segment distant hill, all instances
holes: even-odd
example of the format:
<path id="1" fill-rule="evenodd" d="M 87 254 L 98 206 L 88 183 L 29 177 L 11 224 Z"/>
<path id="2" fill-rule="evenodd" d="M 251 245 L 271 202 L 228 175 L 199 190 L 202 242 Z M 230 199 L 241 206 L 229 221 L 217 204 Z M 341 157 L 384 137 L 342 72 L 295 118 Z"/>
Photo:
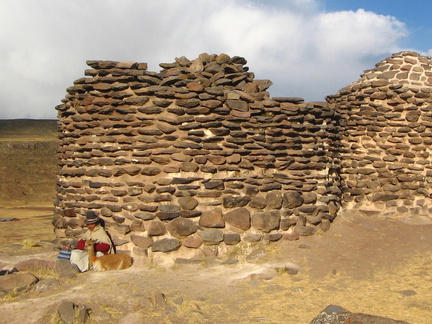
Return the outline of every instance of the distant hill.
<path id="1" fill-rule="evenodd" d="M 57 120 L 39 120 L 19 119 L 17 120 L 0 120 L 0 206 L 4 207 L 23 206 L 52 206 L 56 191 L 55 188 L 56 180 L 57 160 L 56 155 L 58 142 L 57 141 Z"/>
<path id="2" fill-rule="evenodd" d="M 0 141 L 15 139 L 34 140 L 40 139 L 49 140 L 55 140 L 57 136 L 57 120 L 43 120 L 21 119 L 13 119 L 9 120 L 0 120 Z"/>

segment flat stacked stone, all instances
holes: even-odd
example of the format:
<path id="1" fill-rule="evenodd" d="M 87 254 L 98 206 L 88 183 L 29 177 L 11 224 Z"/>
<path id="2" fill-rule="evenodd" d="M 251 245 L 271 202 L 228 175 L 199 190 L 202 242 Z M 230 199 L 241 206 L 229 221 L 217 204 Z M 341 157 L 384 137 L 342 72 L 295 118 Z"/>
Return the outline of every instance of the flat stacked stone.
<path id="1" fill-rule="evenodd" d="M 232 246 L 254 235 L 259 240 L 268 238 L 272 234 L 298 233 L 308 236 L 320 228 L 326 229 L 336 215 L 339 204 L 338 152 L 340 135 L 339 116 L 323 102 L 307 102 L 297 97 L 282 97 L 270 98 L 267 89 L 272 83 L 267 80 L 255 80 L 253 73 L 249 72 L 244 57 L 202 54 L 192 61 L 184 57 L 176 58 L 174 63 L 162 63 L 160 73 L 148 72 L 146 63 L 105 61 L 86 61 L 91 68 L 85 71 L 86 77 L 78 79 L 68 90 L 62 104 L 56 107 L 59 117 L 60 145 L 58 154 L 60 169 L 58 173 L 55 229 L 60 240 L 73 240 L 81 236 L 85 212 L 93 210 L 102 217 L 115 242 L 139 255 L 190 249 L 198 251 L 206 246 Z M 280 239 L 283 235 L 272 235 L 273 240 Z"/>
<path id="2" fill-rule="evenodd" d="M 341 160 L 341 172 L 344 209 L 351 210 L 359 210 L 368 215 L 384 214 L 388 216 L 401 215 L 411 216 L 416 215 L 428 216 L 431 211 L 430 187 L 432 171 L 430 161 L 431 147 L 432 75 L 432 64 L 431 59 L 413 52 L 400 52 L 376 64 L 374 69 L 365 71 L 359 80 L 341 90 L 335 95 L 327 97 L 328 104 L 341 115 L 343 132 Z"/>

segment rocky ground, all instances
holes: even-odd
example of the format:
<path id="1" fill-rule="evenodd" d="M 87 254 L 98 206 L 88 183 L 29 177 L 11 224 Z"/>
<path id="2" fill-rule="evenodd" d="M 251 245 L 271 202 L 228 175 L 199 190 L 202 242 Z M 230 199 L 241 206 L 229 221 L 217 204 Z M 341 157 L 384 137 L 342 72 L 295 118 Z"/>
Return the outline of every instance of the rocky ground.
<path id="1" fill-rule="evenodd" d="M 414 225 L 388 219 L 376 219 L 352 214 L 337 218 L 328 232 L 294 241 L 287 241 L 260 245 L 248 250 L 239 248 L 236 254 L 220 258 L 210 257 L 196 264 L 176 264 L 171 267 L 157 266 L 144 259 L 138 260 L 128 270 L 103 272 L 87 272 L 68 277 L 50 269 L 31 268 L 18 273 L 32 273 L 40 281 L 21 291 L 13 290 L 2 293 L 0 304 L 0 323 L 62 323 L 57 311 L 65 313 L 74 305 L 88 311 L 90 323 L 309 323 L 328 305 L 338 305 L 353 312 L 366 313 L 414 323 L 429 323 L 432 316 L 432 279 L 431 275 L 432 259 L 432 224 Z M 20 220 L 0 223 L 0 237 L 8 237 L 0 243 L 0 266 L 4 269 L 11 269 L 22 261 L 33 259 L 54 261 L 58 252 L 50 242 L 51 229 L 48 225 L 50 217 L 44 209 L 3 209 L 0 218 L 10 214 Z"/>

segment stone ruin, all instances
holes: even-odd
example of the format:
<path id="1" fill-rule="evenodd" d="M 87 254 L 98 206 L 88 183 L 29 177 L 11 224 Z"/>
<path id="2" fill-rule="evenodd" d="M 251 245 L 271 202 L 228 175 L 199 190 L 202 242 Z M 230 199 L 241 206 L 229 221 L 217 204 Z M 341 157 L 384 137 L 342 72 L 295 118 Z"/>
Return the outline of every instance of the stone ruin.
<path id="1" fill-rule="evenodd" d="M 425 57 L 413 52 L 400 52 L 378 63 L 374 69 L 365 71 L 358 81 L 342 89 L 335 95 L 327 97 L 330 109 L 339 112 L 342 132 L 341 147 L 339 157 L 341 161 L 340 168 L 342 199 L 342 211 L 359 211 L 368 216 L 381 215 L 389 217 L 401 217 L 408 221 L 413 218 L 420 220 L 429 221 L 429 216 L 432 212 L 431 194 L 432 172 L 431 156 L 432 132 L 432 62 L 430 57 Z"/>
<path id="2" fill-rule="evenodd" d="M 138 256 L 198 259 L 203 256 L 228 253 L 238 244 L 250 246 L 259 241 L 295 240 L 300 236 L 328 230 L 333 219 L 340 213 L 354 210 L 369 215 L 420 217 L 428 215 L 431 204 L 429 184 L 432 180 L 432 167 L 429 161 L 429 146 L 432 142 L 431 104 L 432 66 L 431 59 L 412 52 L 401 52 L 377 64 L 375 69 L 365 72 L 359 81 L 326 98 L 328 102 L 307 102 L 297 97 L 271 97 L 267 90 L 272 83 L 267 80 L 255 80 L 253 72 L 249 72 L 244 57 L 202 54 L 192 62 L 184 57 L 176 58 L 174 63 L 162 63 L 160 73 L 147 71 L 146 63 L 105 61 L 86 61 L 91 68 L 67 90 L 67 95 L 57 107 L 59 120 L 59 165 L 54 225 L 57 238 L 64 243 L 78 238 L 83 232 L 84 216 L 89 209 L 101 216 L 117 248 Z"/>

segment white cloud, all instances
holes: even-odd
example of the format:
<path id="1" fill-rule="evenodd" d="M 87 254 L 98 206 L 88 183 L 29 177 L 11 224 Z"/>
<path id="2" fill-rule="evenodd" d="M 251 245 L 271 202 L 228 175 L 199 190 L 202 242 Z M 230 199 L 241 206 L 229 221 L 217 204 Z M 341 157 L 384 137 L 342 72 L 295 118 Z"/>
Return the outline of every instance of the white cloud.
<path id="1" fill-rule="evenodd" d="M 65 90 L 76 79 L 84 76 L 85 61 L 89 59 L 99 59 L 149 62 L 150 70 L 158 71 L 160 62 L 172 62 L 175 57 L 184 56 L 193 59 L 203 52 L 244 56 L 248 61 L 248 65 L 258 78 L 271 79 L 275 85 L 270 88 L 272 96 L 302 96 L 309 100 L 323 100 L 325 95 L 334 93 L 342 87 L 356 80 L 364 69 L 373 67 L 375 63 L 399 49 L 398 40 L 406 34 L 404 25 L 393 17 L 379 15 L 361 10 L 356 11 L 322 12 L 319 0 L 297 0 L 283 1 L 283 5 L 278 5 L 278 1 L 265 1 L 229 0 L 223 1 L 201 0 L 161 0 L 157 1 L 117 0 L 94 1 L 82 0 L 69 1 L 47 0 L 5 0 L 0 2 L 0 56 L 3 66 L 0 76 L 0 118 L 56 118 L 55 106 L 65 96 Z"/>

